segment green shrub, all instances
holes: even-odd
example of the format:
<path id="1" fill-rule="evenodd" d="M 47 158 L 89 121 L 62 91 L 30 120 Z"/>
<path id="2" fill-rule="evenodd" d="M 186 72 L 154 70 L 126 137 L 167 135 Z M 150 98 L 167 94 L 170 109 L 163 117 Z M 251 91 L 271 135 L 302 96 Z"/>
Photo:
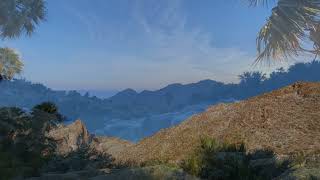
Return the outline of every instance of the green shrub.
<path id="1" fill-rule="evenodd" d="M 200 147 L 188 158 L 181 165 L 184 170 L 190 174 L 201 178 L 208 179 L 270 179 L 277 176 L 283 172 L 288 168 L 287 163 L 277 161 L 273 152 L 269 150 L 258 150 L 253 153 L 247 154 L 244 144 L 231 144 L 223 142 L 219 142 L 214 139 L 208 138 L 202 138 L 201 140 Z"/>

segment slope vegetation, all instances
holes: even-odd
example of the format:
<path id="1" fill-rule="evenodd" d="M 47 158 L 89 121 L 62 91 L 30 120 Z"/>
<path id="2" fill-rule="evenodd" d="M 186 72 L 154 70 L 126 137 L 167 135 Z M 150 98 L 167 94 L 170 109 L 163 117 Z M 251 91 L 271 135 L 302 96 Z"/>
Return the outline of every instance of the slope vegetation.
<path id="1" fill-rule="evenodd" d="M 134 162 L 141 163 L 153 161 L 157 161 L 173 163 L 178 163 L 192 153 L 199 143 L 200 137 L 211 137 L 223 141 L 227 141 L 233 143 L 245 143 L 249 151 L 268 148 L 272 150 L 279 155 L 288 155 L 298 153 L 310 154 L 320 150 L 320 83 L 296 83 L 290 86 L 240 102 L 228 104 L 222 104 L 211 107 L 205 112 L 194 116 L 179 125 L 175 127 L 163 130 L 152 136 L 141 141 L 125 150 L 117 159 L 123 162 Z"/>

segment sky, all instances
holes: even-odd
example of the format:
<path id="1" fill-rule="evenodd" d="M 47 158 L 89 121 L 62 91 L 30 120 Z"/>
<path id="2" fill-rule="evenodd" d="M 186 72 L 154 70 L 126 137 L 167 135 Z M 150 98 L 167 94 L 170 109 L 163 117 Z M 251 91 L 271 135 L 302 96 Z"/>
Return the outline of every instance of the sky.
<path id="1" fill-rule="evenodd" d="M 26 67 L 20 76 L 34 82 L 42 83 L 53 89 L 66 90 L 119 90 L 127 88 L 132 88 L 138 90 L 146 89 L 151 90 L 158 89 L 172 83 L 190 83 L 205 79 L 211 79 L 226 82 L 237 82 L 239 74 L 245 71 L 252 71 L 257 70 L 269 72 L 281 66 L 288 66 L 288 62 L 267 66 L 263 65 L 253 66 L 256 53 L 255 39 L 258 32 L 270 14 L 272 7 L 249 7 L 245 0 L 115 0 L 47 0 L 47 14 L 46 21 L 41 23 L 37 28 L 33 36 L 10 40 L 0 41 L 0 45 L 14 48 L 21 56 Z"/>

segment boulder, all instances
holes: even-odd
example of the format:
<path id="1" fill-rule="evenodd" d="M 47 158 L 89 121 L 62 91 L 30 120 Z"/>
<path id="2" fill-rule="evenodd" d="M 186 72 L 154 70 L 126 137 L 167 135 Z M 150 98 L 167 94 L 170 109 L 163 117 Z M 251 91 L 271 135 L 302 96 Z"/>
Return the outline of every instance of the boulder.
<path id="1" fill-rule="evenodd" d="M 92 140 L 93 136 L 89 133 L 84 124 L 81 120 L 76 120 L 75 122 L 67 126 L 63 125 L 60 125 L 56 128 L 50 131 L 47 135 L 50 139 L 51 138 L 56 141 L 56 153 L 60 155 L 65 155 L 78 150 L 82 148 L 87 147 L 89 146 Z"/>

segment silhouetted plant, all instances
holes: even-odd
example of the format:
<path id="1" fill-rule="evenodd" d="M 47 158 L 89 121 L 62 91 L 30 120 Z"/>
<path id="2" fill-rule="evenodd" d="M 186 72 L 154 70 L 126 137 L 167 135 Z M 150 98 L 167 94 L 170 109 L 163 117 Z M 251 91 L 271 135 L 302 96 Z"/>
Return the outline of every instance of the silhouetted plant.
<path id="1" fill-rule="evenodd" d="M 33 113 L 38 112 L 36 111 L 41 111 L 45 113 L 47 113 L 51 115 L 54 115 L 56 119 L 55 120 L 59 122 L 63 121 L 64 119 L 64 117 L 59 113 L 58 108 L 54 103 L 50 102 L 44 102 L 40 104 L 33 107 Z"/>
<path id="2" fill-rule="evenodd" d="M 50 102 L 46 102 L 42 103 L 38 105 L 37 105 L 32 109 L 35 110 L 41 110 L 48 113 L 53 114 L 59 113 L 58 112 L 58 108 L 54 103 Z"/>
<path id="3" fill-rule="evenodd" d="M 55 147 L 55 142 L 51 139 L 45 136 L 46 132 L 55 124 L 49 123 L 55 118 L 51 114 L 44 112 L 34 112 L 29 114 L 18 108 L 0 108 L 0 173 L 3 178 L 8 179 L 18 176 L 25 177 L 34 176 L 39 175 L 41 167 L 50 159 Z"/>

